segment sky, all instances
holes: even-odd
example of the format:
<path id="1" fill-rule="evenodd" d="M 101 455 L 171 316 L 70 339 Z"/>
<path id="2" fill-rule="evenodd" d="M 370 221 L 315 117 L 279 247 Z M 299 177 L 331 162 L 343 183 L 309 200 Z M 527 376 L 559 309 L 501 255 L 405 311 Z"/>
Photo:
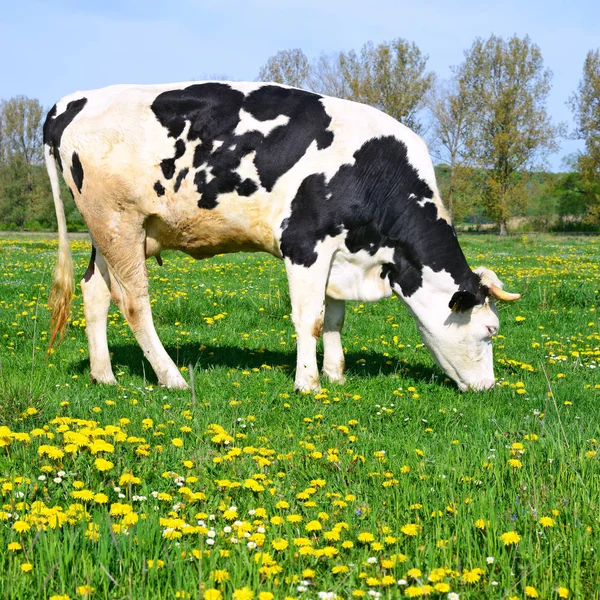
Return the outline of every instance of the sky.
<path id="1" fill-rule="evenodd" d="M 571 112 L 565 103 L 578 86 L 586 53 L 600 46 L 600 0 L 506 0 L 499 2 L 488 0 L 410 0 L 202 0 L 0 0 L 0 100 L 20 95 L 37 98 L 48 108 L 67 93 L 119 83 L 159 83 L 229 77 L 238 80 L 254 80 L 261 66 L 280 49 L 301 48 L 310 59 L 341 50 L 359 49 L 368 40 L 378 43 L 400 37 L 416 43 L 429 58 L 427 66 L 441 78 L 450 77 L 450 66 L 459 64 L 476 37 L 527 35 L 540 47 L 545 66 L 553 72 L 553 85 L 547 105 L 553 121 L 573 128 Z M 563 157 L 582 147 L 578 141 L 560 139 L 561 149 L 550 157 L 550 169 L 560 170 Z"/>

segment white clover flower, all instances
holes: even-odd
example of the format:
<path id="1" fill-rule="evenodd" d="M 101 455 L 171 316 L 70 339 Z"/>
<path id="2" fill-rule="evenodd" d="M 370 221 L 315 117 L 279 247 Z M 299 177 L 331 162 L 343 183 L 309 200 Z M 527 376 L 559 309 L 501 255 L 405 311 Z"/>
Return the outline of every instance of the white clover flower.
<path id="1" fill-rule="evenodd" d="M 215 540 L 211 538 L 207 538 L 209 539 L 206 539 L 205 543 L 210 546 L 214 545 L 215 541 Z"/>
<path id="2" fill-rule="evenodd" d="M 367 563 L 372 565 L 377 563 L 377 558 L 375 557 L 370 557 L 367 559 Z"/>
<path id="3" fill-rule="evenodd" d="M 408 584 L 407 580 L 403 579 L 401 579 L 397 581 L 397 585 L 404 586 L 406 586 Z"/>
<path id="4" fill-rule="evenodd" d="M 55 477 L 53 480 L 54 482 L 58 484 L 62 483 L 62 478 L 58 477 Z"/>
<path id="5" fill-rule="evenodd" d="M 454 592 L 450 592 L 449 594 L 448 592 L 447 599 L 450 600 L 459 600 L 460 598 L 458 593 Z"/>
<path id="6" fill-rule="evenodd" d="M 46 481 L 47 477 L 44 475 L 40 475 L 38 478 L 39 481 Z"/>
<path id="7" fill-rule="evenodd" d="M 210 538 L 214 538 L 216 536 L 216 532 L 212 529 L 207 532 L 207 536 Z"/>
<path id="8" fill-rule="evenodd" d="M 226 533 L 230 533 L 232 530 L 233 529 L 229 526 L 225 526 L 223 529 L 223 532 Z"/>
<path id="9" fill-rule="evenodd" d="M 61 470 L 57 472 L 57 476 L 62 477 L 64 477 L 66 475 L 65 471 Z"/>
<path id="10" fill-rule="evenodd" d="M 496 559 L 492 556 L 488 556 L 486 559 L 486 563 L 489 565 L 493 564 L 495 560 Z"/>
<path id="11" fill-rule="evenodd" d="M 257 545 L 255 542 L 251 541 L 247 543 L 247 548 L 250 550 L 256 549 Z"/>

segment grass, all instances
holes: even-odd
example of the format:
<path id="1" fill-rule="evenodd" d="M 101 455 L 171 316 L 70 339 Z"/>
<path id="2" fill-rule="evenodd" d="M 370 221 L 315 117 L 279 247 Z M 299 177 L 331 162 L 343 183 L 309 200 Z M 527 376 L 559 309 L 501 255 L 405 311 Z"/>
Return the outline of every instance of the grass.
<path id="1" fill-rule="evenodd" d="M 600 252 L 597 239 L 537 237 L 502 238 L 463 235 L 460 240 L 471 264 L 493 267 L 510 291 L 526 292 L 521 302 L 500 306 L 501 330 L 495 344 L 497 386 L 492 392 L 462 394 L 440 373 L 420 341 L 413 322 L 398 299 L 371 304 L 348 303 L 344 336 L 348 380 L 344 386 L 329 385 L 315 396 L 292 392 L 295 349 L 283 264 L 266 255 L 230 255 L 196 263 L 183 255 L 167 254 L 163 268 L 149 262 L 155 321 L 161 339 L 188 379 L 193 368 L 194 393 L 162 390 L 117 308 L 110 308 L 109 341 L 118 388 L 91 385 L 81 296 L 74 298 L 71 327 L 59 351 L 46 358 L 48 315 L 46 303 L 57 245 L 51 239 L 0 238 L 0 541 L 0 598 L 175 598 L 298 599 L 370 597 L 497 598 L 596 598 L 600 596 L 600 491 L 598 403 L 600 399 L 600 331 L 598 315 Z M 81 279 L 90 255 L 87 242 L 72 241 L 77 279 Z"/>

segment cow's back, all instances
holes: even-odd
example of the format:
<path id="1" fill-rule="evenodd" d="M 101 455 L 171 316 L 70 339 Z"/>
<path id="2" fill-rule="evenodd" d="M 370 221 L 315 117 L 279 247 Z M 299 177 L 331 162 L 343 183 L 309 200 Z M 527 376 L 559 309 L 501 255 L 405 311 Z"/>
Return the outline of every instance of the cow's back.
<path id="1" fill-rule="evenodd" d="M 64 173 L 85 219 L 98 220 L 99 206 L 118 211 L 134 210 L 144 215 L 159 246 L 178 248 L 200 257 L 236 250 L 265 250 L 279 256 L 282 227 L 291 214 L 292 201 L 307 178 L 316 173 L 329 181 L 343 165 L 353 165 L 357 151 L 369 140 L 391 134 L 404 141 L 408 157 L 423 178 L 435 186 L 432 167 L 423 143 L 417 136 L 390 117 L 370 107 L 285 86 L 254 83 L 190 82 L 151 86 L 122 85 L 66 96 L 56 105 L 57 116 L 70 114 L 60 140 L 60 157 L 65 166 Z"/>

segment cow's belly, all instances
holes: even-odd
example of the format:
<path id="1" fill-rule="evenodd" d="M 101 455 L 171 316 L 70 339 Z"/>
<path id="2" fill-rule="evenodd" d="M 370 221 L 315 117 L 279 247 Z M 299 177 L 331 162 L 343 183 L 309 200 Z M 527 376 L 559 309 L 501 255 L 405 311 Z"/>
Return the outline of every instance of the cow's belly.
<path id="1" fill-rule="evenodd" d="M 270 212 L 261 199 L 251 200 L 231 194 L 231 198 L 222 195 L 216 208 L 210 210 L 198 208 L 196 201 L 190 202 L 180 196 L 173 202 L 149 217 L 146 223 L 146 256 L 158 254 L 162 249 L 174 249 L 182 251 L 198 259 L 211 257 L 220 254 L 244 251 L 249 252 L 264 251 L 280 257 L 279 246 L 274 236 Z"/>
<path id="2" fill-rule="evenodd" d="M 384 248 L 371 257 L 365 250 L 357 253 L 350 253 L 346 250 L 340 250 L 335 257 L 330 272 L 326 291 L 327 295 L 333 298 L 342 300 L 375 301 L 392 295 L 392 290 L 388 278 L 382 278 L 381 274 L 383 265 L 392 261 L 393 249 Z"/>

